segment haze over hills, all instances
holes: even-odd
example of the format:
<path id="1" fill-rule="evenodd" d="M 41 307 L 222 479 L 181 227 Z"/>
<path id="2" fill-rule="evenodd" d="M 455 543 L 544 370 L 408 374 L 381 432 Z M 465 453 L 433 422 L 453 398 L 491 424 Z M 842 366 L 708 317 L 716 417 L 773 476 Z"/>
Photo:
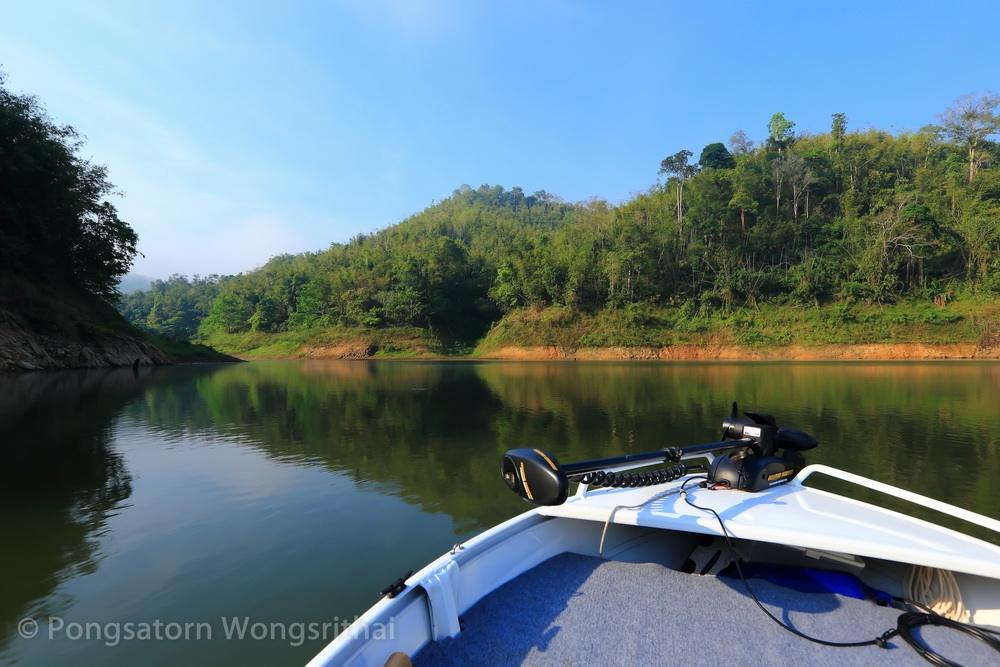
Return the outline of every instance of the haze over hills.
<path id="1" fill-rule="evenodd" d="M 118 290 L 123 294 L 128 294 L 133 292 L 142 291 L 149 289 L 155 279 L 149 276 L 129 272 L 121 280 L 118 284 Z"/>

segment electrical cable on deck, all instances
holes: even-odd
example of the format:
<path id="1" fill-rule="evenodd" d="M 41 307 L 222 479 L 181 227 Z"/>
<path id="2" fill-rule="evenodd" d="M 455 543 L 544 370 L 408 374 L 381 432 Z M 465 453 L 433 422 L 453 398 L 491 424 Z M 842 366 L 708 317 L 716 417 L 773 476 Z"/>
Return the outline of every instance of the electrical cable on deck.
<path id="1" fill-rule="evenodd" d="M 630 506 L 624 505 L 615 506 L 611 511 L 604 525 L 601 535 L 599 546 L 599 556 L 603 561 L 604 557 L 604 546 L 608 528 L 613 519 L 616 512 L 621 509 L 631 509 L 638 510 L 652 502 L 670 495 L 678 493 L 681 489 L 678 487 L 656 494 L 639 504 Z"/>
<path id="2" fill-rule="evenodd" d="M 745 588 L 755 604 L 767 616 L 782 628 L 804 639 L 822 645 L 838 647 L 860 647 L 874 645 L 886 649 L 891 638 L 899 636 L 929 662 L 940 667 L 961 667 L 922 643 L 919 637 L 913 633 L 913 629 L 925 625 L 934 625 L 952 628 L 980 640 L 1000 654 L 999 631 L 948 618 L 928 608 L 914 598 L 898 600 L 904 603 L 925 609 L 930 613 L 916 612 L 905 612 L 898 617 L 896 627 L 889 629 L 876 638 L 852 642 L 835 642 L 818 638 L 798 630 L 771 613 L 761 602 L 746 577 L 741 566 L 741 559 L 736 551 L 730 534 L 722 518 L 716 510 L 695 504 L 688 496 L 686 485 L 695 478 L 686 479 L 680 488 L 681 498 L 690 506 L 713 515 L 719 524 L 725 541 L 734 559 L 733 563 Z M 950 606 L 965 614 L 957 584 L 952 573 L 936 570 L 939 574 L 938 592 L 946 591 L 951 594 Z M 911 574 L 913 581 L 906 581 L 907 588 L 914 587 L 920 593 L 933 592 L 934 571 L 928 574 Z"/>
<path id="3" fill-rule="evenodd" d="M 809 641 L 826 646 L 837 647 L 859 647 L 875 645 L 886 649 L 888 640 L 898 634 L 898 629 L 892 627 L 881 635 L 872 639 L 849 642 L 840 642 L 826 640 L 812 636 L 797 629 L 777 617 L 767 609 L 759 599 L 744 573 L 741 565 L 742 560 L 735 548 L 731 535 L 722 518 L 716 510 L 695 504 L 688 496 L 687 484 L 697 478 L 691 476 L 680 487 L 681 498 L 691 507 L 710 514 L 715 517 L 721 529 L 723 538 L 733 558 L 733 563 L 744 586 L 753 601 L 760 610 L 774 622 L 787 631 Z M 707 488 L 707 482 L 702 482 L 702 488 Z"/>

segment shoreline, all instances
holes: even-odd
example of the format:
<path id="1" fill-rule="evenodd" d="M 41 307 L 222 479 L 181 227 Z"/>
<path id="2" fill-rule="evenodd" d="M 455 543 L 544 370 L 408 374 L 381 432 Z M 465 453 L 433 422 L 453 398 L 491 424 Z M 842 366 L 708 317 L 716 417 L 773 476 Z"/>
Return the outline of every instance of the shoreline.
<path id="1" fill-rule="evenodd" d="M 118 329 L 72 323 L 57 330 L 53 324 L 46 326 L 31 323 L 22 317 L 0 308 L 0 373 L 17 373 L 85 369 L 165 366 L 177 364 L 238 362 L 237 358 L 200 345 L 149 335 L 133 328 L 122 320 Z"/>
<path id="2" fill-rule="evenodd" d="M 474 340 L 445 340 L 432 330 L 413 327 L 373 328 L 338 326 L 279 332 L 212 333 L 201 341 L 215 349 L 247 359 L 379 359 L 557 361 L 871 361 L 1000 359 L 1000 301 L 968 301 L 941 307 L 915 302 L 878 306 L 826 306 L 806 309 L 780 305 L 756 311 L 686 316 L 676 308 L 654 308 L 637 320 L 626 318 L 619 312 L 579 313 L 562 308 L 522 309 L 507 314 Z"/>
<path id="3" fill-rule="evenodd" d="M 480 358 L 504 360 L 562 360 L 709 361 L 916 361 L 939 360 L 1000 360 L 1000 347 L 982 347 L 975 343 L 871 343 L 867 344 L 852 344 L 790 345 L 762 348 L 733 345 L 681 345 L 658 347 L 616 347 L 565 349 L 554 346 L 521 347 L 511 346 L 478 355 Z"/>
<path id="4" fill-rule="evenodd" d="M 443 355 L 414 350 L 412 354 L 396 351 L 389 355 L 380 355 L 377 347 L 367 343 L 305 347 L 290 355 L 268 356 L 236 355 L 243 360 L 412 360 L 435 361 L 727 361 L 735 362 L 800 361 L 922 361 L 945 360 L 1000 360 L 1000 346 L 982 346 L 976 343 L 894 343 L 791 345 L 761 348 L 734 345 L 690 344 L 659 347 L 592 347 L 570 348 L 553 345 L 543 346 L 505 346 L 495 350 L 464 355 Z"/>

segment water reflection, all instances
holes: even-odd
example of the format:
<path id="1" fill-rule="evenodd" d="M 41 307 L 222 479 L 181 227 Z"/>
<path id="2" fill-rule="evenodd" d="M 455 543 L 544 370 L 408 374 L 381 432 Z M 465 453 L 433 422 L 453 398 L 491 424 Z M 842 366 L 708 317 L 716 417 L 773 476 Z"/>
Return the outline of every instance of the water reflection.
<path id="1" fill-rule="evenodd" d="M 109 447 L 111 426 L 114 416 L 129 399 L 140 392 L 143 382 L 135 379 L 130 371 L 106 371 L 87 373 L 63 373 L 0 377 L 0 487 L 0 515 L 5 541 L 31 544 L 31 550 L 19 549 L 10 544 L 0 551 L 0 626 L 9 627 L 31 610 L 57 614 L 59 601 L 48 597 L 62 580 L 96 569 L 100 557 L 98 540 L 109 512 L 120 506 L 131 494 L 131 479 L 121 456 Z M 0 649 L 9 637 L 8 632 L 0 637 Z M 31 609 L 40 600 L 43 609 Z"/>
<path id="2" fill-rule="evenodd" d="M 159 369 L 155 372 L 101 371 L 0 377 L 0 520 L 6 541 L 0 556 L 0 657 L 13 638 L 16 619 L 28 613 L 60 613 L 68 607 L 81 618 L 187 617 L 247 613 L 299 621 L 350 617 L 372 604 L 374 591 L 460 540 L 527 508 L 498 479 L 498 460 L 506 448 L 529 445 L 550 449 L 565 461 L 714 439 L 730 401 L 775 413 L 783 423 L 812 431 L 823 443 L 809 457 L 1000 518 L 995 489 L 1000 488 L 1000 364 L 705 364 L 342 362 L 273 363 Z M 319 646 L 204 644 L 157 646 L 148 656 L 144 647 L 60 646 L 64 663 L 205 662 L 264 663 L 304 661 Z M 12 654 L 28 664 L 52 664 L 54 646 L 15 646 Z M 860 499 L 876 499 L 870 492 L 852 490 Z"/>
<path id="3" fill-rule="evenodd" d="M 484 528 L 506 517 L 522 506 L 497 487 L 496 470 L 503 445 L 497 442 L 494 431 L 503 406 L 468 364 L 364 363 L 313 363 L 302 364 L 260 363 L 226 368 L 201 378 L 190 387 L 171 387 L 169 391 L 148 392 L 144 402 L 131 406 L 129 413 L 173 438 L 191 429 L 207 429 L 236 438 L 278 460 L 325 467 L 348 474 L 358 482 L 401 497 L 428 512 L 447 512 L 455 521 L 457 535 Z"/>
<path id="4" fill-rule="evenodd" d="M 490 364 L 477 367 L 477 371 L 505 407 L 502 436 L 507 446 L 542 442 L 566 460 L 591 458 L 618 451 L 638 451 L 713 439 L 730 400 L 738 399 L 743 406 L 774 413 L 781 423 L 805 429 L 819 437 L 822 446 L 809 453 L 809 462 L 825 463 L 950 502 L 990 516 L 1000 517 L 995 489 L 1000 485 L 1000 363 L 948 363 L 816 364 Z M 942 518 L 884 498 L 874 492 L 851 487 L 825 485 L 854 497 L 936 520 Z M 996 541 L 997 535 L 948 521 L 953 526 Z"/>
<path id="5" fill-rule="evenodd" d="M 810 458 L 996 515 L 993 491 L 1000 483 L 1000 416 L 995 408 L 1000 389 L 1000 365 L 965 363 L 911 364 L 625 364 L 310 362 L 245 364 L 202 375 L 190 383 L 170 383 L 151 391 L 130 412 L 161 431 L 166 439 L 183 436 L 190 429 L 206 429 L 238 437 L 276 459 L 323 465 L 419 504 L 427 512 L 447 512 L 456 520 L 458 534 L 485 528 L 520 508 L 495 480 L 498 457 L 506 448 L 530 445 L 549 448 L 566 461 L 713 439 L 731 400 L 775 413 L 783 423 L 812 431 L 823 444 Z"/>

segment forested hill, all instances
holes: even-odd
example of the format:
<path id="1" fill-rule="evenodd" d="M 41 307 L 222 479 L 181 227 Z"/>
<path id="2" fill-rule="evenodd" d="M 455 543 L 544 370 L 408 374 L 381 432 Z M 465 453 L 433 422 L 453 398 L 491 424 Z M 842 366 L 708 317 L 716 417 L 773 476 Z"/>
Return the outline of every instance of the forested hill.
<path id="1" fill-rule="evenodd" d="M 260 269 L 233 277 L 173 277 L 166 281 L 155 281 L 150 290 L 127 295 L 121 299 L 121 311 L 134 323 L 163 333 L 183 337 L 220 332 L 235 333 L 248 331 L 273 332 L 340 325 L 371 327 L 413 326 L 431 329 L 447 340 L 474 340 L 498 318 L 512 297 L 505 290 L 516 289 L 497 280 L 497 276 L 524 275 L 527 300 L 548 299 L 548 291 L 562 276 L 547 277 L 549 245 L 566 242 L 560 230 L 588 217 L 594 209 L 606 209 L 605 205 L 583 206 L 566 203 L 542 191 L 527 195 L 519 188 L 483 187 L 474 190 L 464 185 L 450 197 L 393 226 L 370 235 L 359 235 L 347 244 L 334 244 L 324 252 L 277 256 Z M 546 285 L 530 286 L 527 280 L 542 279 Z"/>
<path id="2" fill-rule="evenodd" d="M 499 320 L 524 322 L 526 313 L 535 313 L 542 329 L 548 320 L 590 322 L 623 315 L 623 321 L 675 326 L 775 308 L 823 311 L 835 304 L 839 323 L 852 321 L 851 310 L 897 304 L 933 305 L 941 312 L 922 311 L 917 319 L 951 321 L 964 316 L 946 310 L 952 302 L 993 302 L 1000 293 L 1000 163 L 998 98 L 986 95 L 960 99 L 931 125 L 901 135 L 873 129 L 850 130 L 845 114 L 832 113 L 829 133 L 798 133 L 784 114 L 775 113 L 758 143 L 742 131 L 697 151 L 681 150 L 661 160 L 658 184 L 618 206 L 596 200 L 572 205 L 548 194 L 486 186 L 456 190 L 451 197 L 390 228 L 317 253 L 277 257 L 260 269 L 234 277 L 188 280 L 177 277 L 122 299 L 122 311 L 139 325 L 178 336 L 309 332 L 326 329 L 377 330 L 416 326 L 447 342 L 475 341 Z"/>

